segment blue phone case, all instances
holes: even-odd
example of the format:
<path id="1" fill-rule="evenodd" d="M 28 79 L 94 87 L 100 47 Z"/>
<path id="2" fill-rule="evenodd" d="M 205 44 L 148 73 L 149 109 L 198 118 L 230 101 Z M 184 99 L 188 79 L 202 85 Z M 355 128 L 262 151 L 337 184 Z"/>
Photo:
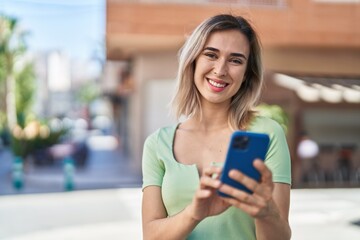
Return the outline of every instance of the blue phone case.
<path id="1" fill-rule="evenodd" d="M 260 174 L 253 166 L 253 161 L 257 158 L 264 160 L 268 150 L 269 142 L 269 137 L 267 134 L 250 132 L 236 131 L 232 134 L 223 170 L 220 180 L 224 183 L 249 193 L 253 193 L 249 189 L 244 186 L 236 181 L 232 180 L 228 175 L 229 171 L 232 169 L 237 169 L 248 176 L 258 181 L 260 180 Z M 228 195 L 221 192 L 218 193 L 222 196 L 229 197 Z"/>

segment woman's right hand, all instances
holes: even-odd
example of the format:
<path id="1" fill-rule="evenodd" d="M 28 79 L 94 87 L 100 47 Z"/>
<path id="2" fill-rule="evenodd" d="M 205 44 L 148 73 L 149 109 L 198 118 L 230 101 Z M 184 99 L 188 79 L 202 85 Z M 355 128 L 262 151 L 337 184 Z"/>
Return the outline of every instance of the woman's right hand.
<path id="1" fill-rule="evenodd" d="M 190 206 L 190 211 L 193 219 L 199 221 L 200 221 L 207 217 L 217 215 L 225 211 L 230 205 L 223 200 L 217 193 L 218 188 L 221 186 L 221 182 L 219 179 L 222 169 L 219 167 L 213 166 L 204 169 L 203 173 L 200 179 L 200 186 L 196 192 L 192 202 Z"/>

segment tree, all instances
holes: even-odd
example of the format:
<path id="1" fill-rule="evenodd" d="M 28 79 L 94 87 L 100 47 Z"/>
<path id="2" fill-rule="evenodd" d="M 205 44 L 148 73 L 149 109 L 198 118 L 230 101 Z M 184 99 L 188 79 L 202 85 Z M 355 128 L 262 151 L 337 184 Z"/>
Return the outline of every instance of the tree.
<path id="1" fill-rule="evenodd" d="M 285 112 L 283 108 L 282 108 L 278 105 L 269 105 L 264 103 L 257 106 L 257 110 L 259 111 L 262 116 L 265 116 L 270 118 L 278 122 L 283 129 L 286 134 L 288 129 L 289 118 L 286 112 Z"/>
<path id="2" fill-rule="evenodd" d="M 25 64 L 23 68 L 18 72 L 15 73 L 16 87 L 15 93 L 16 101 L 16 110 L 17 122 L 21 127 L 25 127 L 26 122 L 25 124 L 26 116 L 30 113 L 32 106 L 35 89 L 35 76 L 33 64 L 31 62 Z"/>
<path id="3" fill-rule="evenodd" d="M 0 83 L 2 91 L 0 91 L 0 96 L 1 100 L 0 111 L 5 113 L 7 125 L 11 129 L 17 124 L 16 103 L 16 78 L 15 80 L 16 65 L 20 57 L 22 57 L 26 51 L 26 45 L 25 40 L 26 32 L 22 31 L 19 26 L 17 19 L 12 17 L 1 14 L 0 17 Z M 1 114 L 0 119 L 1 121 Z"/>

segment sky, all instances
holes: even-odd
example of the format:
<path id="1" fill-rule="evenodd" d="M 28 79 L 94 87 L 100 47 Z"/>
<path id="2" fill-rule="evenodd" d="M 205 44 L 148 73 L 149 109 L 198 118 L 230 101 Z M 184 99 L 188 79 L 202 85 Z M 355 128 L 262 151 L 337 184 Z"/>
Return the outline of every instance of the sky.
<path id="1" fill-rule="evenodd" d="M 89 59 L 93 56 L 95 51 L 103 51 L 105 42 L 105 0 L 0 0 L 0 14 L 10 15 L 17 18 L 22 29 L 30 32 L 27 41 L 29 50 L 35 52 L 42 51 L 61 50 L 66 52 L 71 58 L 84 60 Z"/>

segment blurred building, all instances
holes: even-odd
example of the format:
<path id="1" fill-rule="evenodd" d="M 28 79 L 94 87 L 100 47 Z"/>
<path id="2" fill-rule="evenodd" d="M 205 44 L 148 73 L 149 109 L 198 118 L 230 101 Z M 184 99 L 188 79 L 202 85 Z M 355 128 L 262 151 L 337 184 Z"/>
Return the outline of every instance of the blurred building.
<path id="1" fill-rule="evenodd" d="M 34 107 L 37 114 L 42 117 L 49 117 L 63 115 L 71 109 L 72 104 L 71 99 L 72 99 L 71 92 L 71 66 L 69 57 L 64 52 L 58 51 L 52 51 L 45 53 L 39 53 L 35 55 L 35 69 L 37 78 L 35 106 Z"/>
<path id="2" fill-rule="evenodd" d="M 82 106 L 76 98 L 76 92 L 91 82 L 95 82 L 100 78 L 101 72 L 99 64 L 93 60 L 77 60 L 73 59 L 63 51 L 53 50 L 53 51 L 38 53 L 34 56 L 37 81 L 36 88 L 36 95 L 34 107 L 35 112 L 40 116 L 46 118 L 65 116 L 72 117 L 83 117 Z"/>
<path id="3" fill-rule="evenodd" d="M 113 98 L 114 106 L 120 103 L 127 117 L 121 119 L 128 130 L 125 140 L 136 164 L 140 166 L 143 141 L 147 135 L 159 127 L 176 122 L 168 114 L 167 105 L 171 99 L 177 67 L 177 53 L 187 36 L 201 21 L 210 16 L 221 13 L 232 13 L 242 15 L 250 20 L 259 32 L 264 49 L 264 60 L 267 84 L 263 98 L 264 103 L 281 105 L 289 115 L 290 119 L 289 131 L 287 136 L 292 156 L 294 170 L 301 163 L 295 153 L 300 134 L 304 130 L 320 145 L 319 168 L 335 174 L 337 168 L 338 152 L 344 147 L 351 150 L 351 162 L 353 169 L 360 169 L 360 1 L 350 0 L 345 1 L 329 0 L 193 0 L 189 1 L 181 0 L 107 0 L 106 38 L 107 56 L 107 68 L 112 69 L 111 83 L 107 82 L 108 86 L 107 91 Z M 126 85 L 131 86 L 131 91 L 124 93 Z"/>

